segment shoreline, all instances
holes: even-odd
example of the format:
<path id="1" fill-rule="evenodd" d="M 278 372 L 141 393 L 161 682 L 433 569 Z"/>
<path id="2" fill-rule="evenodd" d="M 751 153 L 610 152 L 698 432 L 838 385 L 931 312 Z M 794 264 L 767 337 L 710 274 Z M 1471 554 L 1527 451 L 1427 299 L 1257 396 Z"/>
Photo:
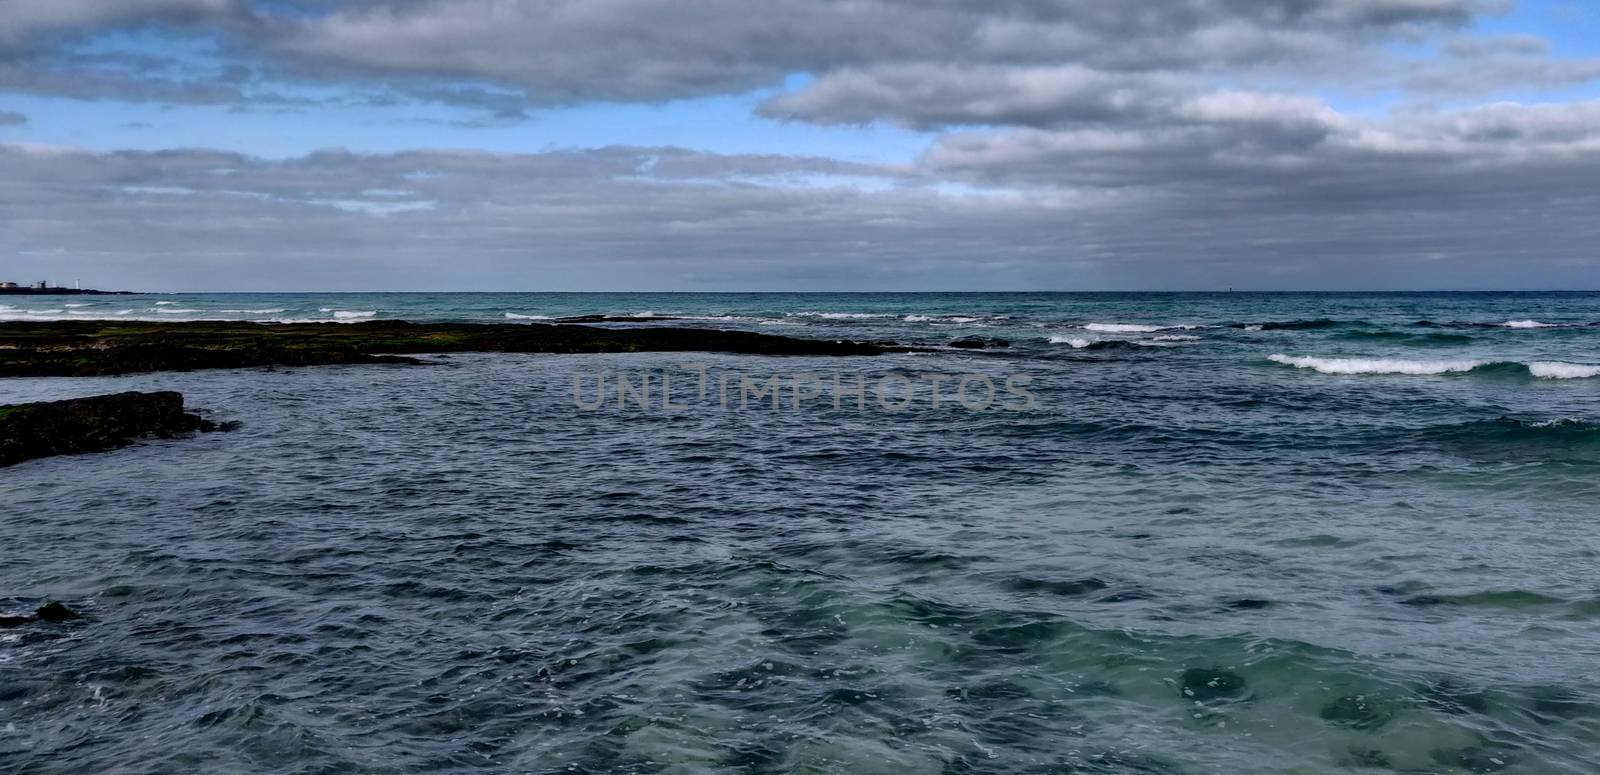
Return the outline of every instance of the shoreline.
<path id="1" fill-rule="evenodd" d="M 51 296 L 55 295 L 68 296 L 103 296 L 142 295 L 137 292 L 129 291 L 106 291 L 90 289 L 48 288 L 32 288 L 21 287 L 17 288 L 0 288 L 0 296 L 8 295 L 29 296 Z"/>
<path id="2" fill-rule="evenodd" d="M 355 323 L 278 323 L 187 321 L 139 322 L 83 321 L 0 322 L 0 378 L 101 376 L 200 369 L 365 364 L 423 365 L 409 354 L 488 352 L 568 354 L 647 352 L 706 352 L 764 355 L 832 356 L 867 356 L 918 349 L 890 343 L 811 339 L 733 330 L 663 327 L 614 329 L 565 324 L 412 323 L 404 321 L 366 321 Z"/>

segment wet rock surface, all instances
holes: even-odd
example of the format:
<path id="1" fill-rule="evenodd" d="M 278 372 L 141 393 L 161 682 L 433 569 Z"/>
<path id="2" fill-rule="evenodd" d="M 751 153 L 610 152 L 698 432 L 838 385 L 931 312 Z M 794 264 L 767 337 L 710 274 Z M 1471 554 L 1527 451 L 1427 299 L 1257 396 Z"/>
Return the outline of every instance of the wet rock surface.
<path id="1" fill-rule="evenodd" d="M 180 393 L 167 391 L 148 393 L 130 392 L 60 401 L 0 406 L 0 468 L 41 457 L 104 451 L 127 446 L 142 437 L 171 437 L 194 432 L 226 429 L 184 410 L 183 397 Z"/>
<path id="2" fill-rule="evenodd" d="M 873 355 L 905 349 L 892 344 L 798 338 L 741 331 L 668 327 L 620 328 L 540 324 L 415 324 L 402 321 L 370 321 L 359 323 L 144 322 L 123 324 L 111 321 L 0 322 L 0 376 L 87 376 L 200 369 L 351 364 L 421 364 L 409 354 L 469 352 L 564 353 L 687 352 L 822 356 Z"/>

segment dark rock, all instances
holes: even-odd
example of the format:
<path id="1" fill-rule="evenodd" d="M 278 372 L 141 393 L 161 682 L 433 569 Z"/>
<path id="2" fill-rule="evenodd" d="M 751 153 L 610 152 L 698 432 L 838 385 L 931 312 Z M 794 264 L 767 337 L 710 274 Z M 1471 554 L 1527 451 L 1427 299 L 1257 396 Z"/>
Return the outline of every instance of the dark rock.
<path id="1" fill-rule="evenodd" d="M 1347 755 L 1341 763 L 1345 767 L 1356 768 L 1390 769 L 1394 766 L 1389 756 L 1381 751 L 1373 749 L 1359 748 L 1352 747 L 1348 750 Z"/>
<path id="2" fill-rule="evenodd" d="M 1232 610 L 1259 610 L 1271 607 L 1274 604 L 1269 600 L 1249 598 L 1242 598 L 1222 602 L 1223 607 Z"/>
<path id="3" fill-rule="evenodd" d="M 965 349 L 1009 348 L 1010 344 L 1008 340 L 991 338 L 975 337 L 967 337 L 949 342 L 949 347 Z"/>
<path id="4" fill-rule="evenodd" d="M 1064 596 L 1079 596 L 1104 590 L 1110 586 L 1107 582 L 1093 577 L 1071 580 L 1040 579 L 1023 577 L 1009 580 L 1007 585 L 1016 590 L 1026 592 L 1041 592 Z"/>
<path id="5" fill-rule="evenodd" d="M 199 369 L 350 364 L 425 364 L 409 354 L 469 352 L 563 353 L 692 352 L 825 356 L 870 355 L 915 349 L 850 341 L 805 339 L 744 331 L 668 327 L 604 328 L 576 325 L 524 324 L 416 324 L 403 321 L 369 321 L 355 324 L 323 323 L 282 324 L 204 321 L 135 323 L 100 321 L 54 321 L 46 322 L 0 322 L 0 376 L 86 376 Z"/>
<path id="6" fill-rule="evenodd" d="M 36 610 L 36 614 L 39 619 L 48 622 L 61 622 L 80 618 L 79 614 L 59 602 L 52 601 Z"/>
<path id="7" fill-rule="evenodd" d="M 126 446 L 138 438 L 148 436 L 171 437 L 192 432 L 217 430 L 215 424 L 183 411 L 183 396 L 178 392 L 128 393 L 0 407 L 0 468 L 40 457 L 103 451 Z"/>
<path id="8" fill-rule="evenodd" d="M 1386 725 L 1395 716 L 1393 703 L 1360 695 L 1346 695 L 1333 700 L 1321 709 L 1320 715 L 1322 719 L 1331 723 L 1360 730 L 1373 730 Z"/>
<path id="9" fill-rule="evenodd" d="M 1247 686 L 1245 679 L 1236 673 L 1224 669 L 1206 668 L 1190 668 L 1183 672 L 1180 683 L 1180 691 L 1185 698 L 1203 702 L 1236 698 L 1243 694 Z"/>

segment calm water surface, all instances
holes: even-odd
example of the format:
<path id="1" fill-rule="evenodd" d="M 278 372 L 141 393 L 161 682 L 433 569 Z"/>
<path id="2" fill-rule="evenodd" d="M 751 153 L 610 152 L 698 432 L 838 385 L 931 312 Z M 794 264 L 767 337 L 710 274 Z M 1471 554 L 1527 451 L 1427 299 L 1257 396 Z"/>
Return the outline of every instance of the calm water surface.
<path id="1" fill-rule="evenodd" d="M 242 429 L 97 455 L 39 460 L 0 471 L 0 614 L 59 599 L 87 614 L 80 623 L 0 631 L 0 772 L 1153 773 L 1596 773 L 1600 756 L 1600 326 L 1600 294 L 1233 295 L 869 294 L 856 295 L 376 294 L 6 298 L 0 319 L 524 320 L 592 313 L 682 315 L 690 325 L 938 345 L 966 335 L 1007 339 L 1011 348 L 844 359 L 693 355 L 450 355 L 431 367 L 338 367 L 0 381 L 0 403 L 169 388 Z M 1029 410 L 972 412 L 916 394 L 908 412 L 821 399 L 776 411 L 683 396 L 689 411 L 579 411 L 572 400 L 575 376 L 591 394 L 597 373 L 694 378 L 685 360 L 732 379 L 809 372 L 871 383 L 888 374 L 1028 375 L 1037 400 Z"/>

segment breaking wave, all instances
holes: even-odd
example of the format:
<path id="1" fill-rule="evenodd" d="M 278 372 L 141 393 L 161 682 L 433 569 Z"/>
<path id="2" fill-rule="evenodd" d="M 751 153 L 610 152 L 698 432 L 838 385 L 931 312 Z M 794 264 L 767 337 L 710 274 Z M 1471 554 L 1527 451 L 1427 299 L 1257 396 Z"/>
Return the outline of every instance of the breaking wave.
<path id="1" fill-rule="evenodd" d="M 1600 365 L 1571 363 L 1558 361 L 1534 361 L 1530 362 L 1457 359 L 1443 359 L 1421 360 L 1394 358 L 1324 358 L 1273 354 L 1267 358 L 1272 362 L 1333 375 L 1405 375 L 1418 376 L 1478 373 L 1519 374 L 1544 379 L 1580 379 L 1600 376 Z"/>
<path id="2" fill-rule="evenodd" d="M 1193 330 L 1201 327 L 1194 325 L 1161 325 L 1110 323 L 1090 323 L 1081 327 L 1085 330 L 1100 333 L 1153 333 L 1172 330 Z"/>

